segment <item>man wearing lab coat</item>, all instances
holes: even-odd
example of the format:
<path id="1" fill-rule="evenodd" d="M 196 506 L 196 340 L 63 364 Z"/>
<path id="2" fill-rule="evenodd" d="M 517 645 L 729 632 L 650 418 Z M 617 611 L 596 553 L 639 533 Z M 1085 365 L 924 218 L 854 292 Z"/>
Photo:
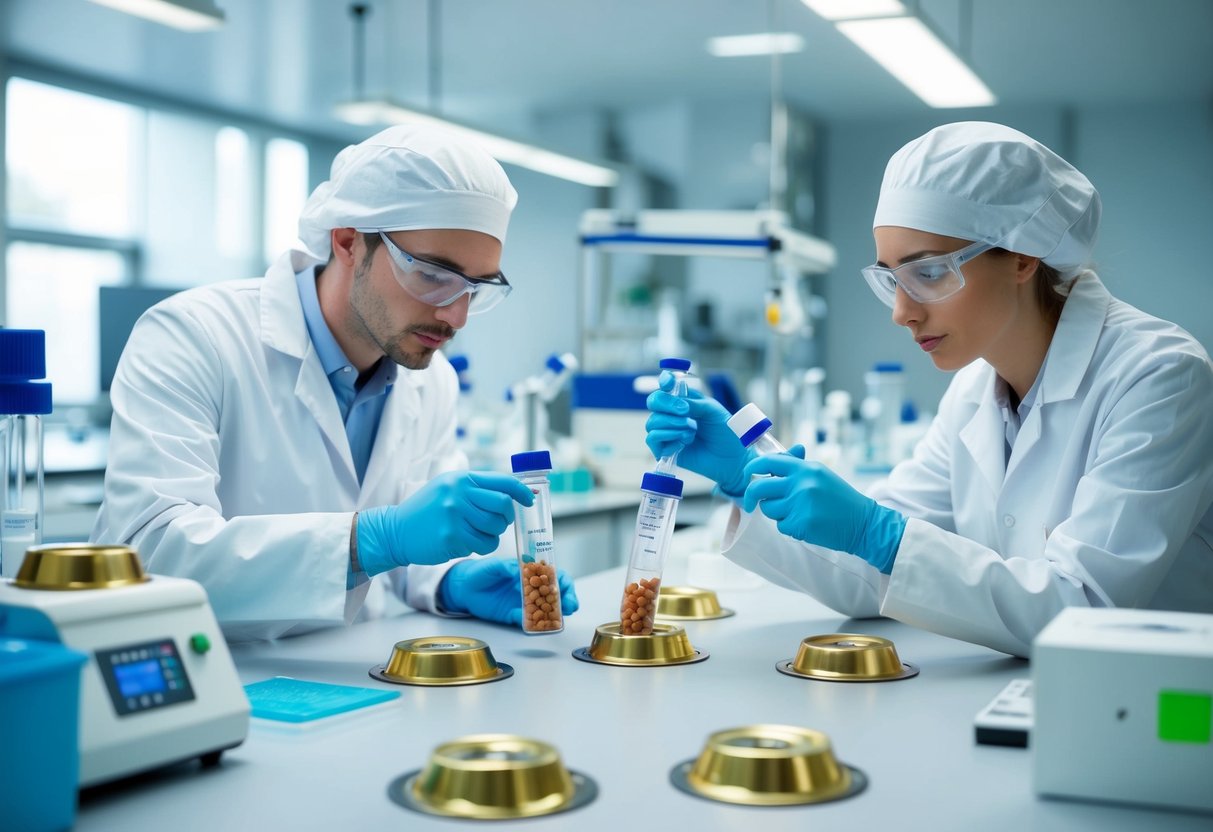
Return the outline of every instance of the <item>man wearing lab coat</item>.
<path id="1" fill-rule="evenodd" d="M 331 177 L 312 193 L 300 216 L 298 242 L 272 265 L 264 278 L 215 284 L 175 295 L 147 312 L 135 326 L 112 384 L 113 417 L 104 498 L 91 540 L 137 546 L 148 571 L 195 579 L 203 585 L 228 639 L 270 638 L 348 622 L 381 609 L 381 574 L 395 595 L 417 609 L 519 623 L 521 598 L 515 559 L 466 557 L 493 552 L 513 516 L 514 503 L 531 504 L 531 492 L 509 475 L 465 471 L 467 462 L 455 441 L 456 375 L 439 349 L 474 315 L 503 301 L 511 289 L 498 264 L 516 194 L 498 163 L 473 143 L 434 129 L 393 127 L 341 152 L 333 163 Z M 570 579 L 560 574 L 565 614 L 578 606 Z"/>

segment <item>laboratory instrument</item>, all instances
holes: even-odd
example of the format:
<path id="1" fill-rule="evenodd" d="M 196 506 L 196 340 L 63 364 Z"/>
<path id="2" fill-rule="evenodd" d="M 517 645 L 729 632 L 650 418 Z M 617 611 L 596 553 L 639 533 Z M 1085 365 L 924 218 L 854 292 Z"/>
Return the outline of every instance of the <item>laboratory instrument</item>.
<path id="1" fill-rule="evenodd" d="M 678 763 L 670 772 L 670 781 L 679 790 L 698 797 L 725 803 L 752 806 L 788 806 L 819 803 L 850 797 L 864 790 L 868 781 L 863 772 L 835 759 L 830 738 L 822 732 L 797 726 L 760 723 L 711 733 L 698 757 Z"/>
<path id="2" fill-rule="evenodd" d="M 534 494 L 534 503 L 528 507 L 515 501 L 515 537 L 519 562 L 522 599 L 522 629 L 526 634 L 553 633 L 563 630 L 561 602 L 555 558 L 549 475 L 552 467 L 550 454 L 546 449 L 515 454 L 511 458 L 512 473 Z"/>
<path id="3" fill-rule="evenodd" d="M 756 404 L 751 402 L 745 405 L 728 419 L 727 424 L 736 435 L 743 446 L 752 449 L 759 455 L 786 453 L 787 449 L 774 437 L 772 430 L 773 425 L 771 421 Z"/>
<path id="4" fill-rule="evenodd" d="M 651 635 L 669 542 L 674 529 L 677 506 L 683 492 L 683 480 L 671 476 L 647 472 L 642 479 L 641 487 L 643 494 L 639 508 L 620 610 L 620 630 L 623 635 Z"/>
<path id="5" fill-rule="evenodd" d="M 851 633 L 833 633 L 806 637 L 801 641 L 795 658 L 776 663 L 776 670 L 786 675 L 822 681 L 855 683 L 896 681 L 917 676 L 919 672 L 917 666 L 901 660 L 893 642 L 877 636 Z"/>
<path id="6" fill-rule="evenodd" d="M 621 622 L 613 621 L 597 626 L 589 646 L 576 649 L 572 654 L 574 658 L 588 663 L 630 667 L 657 667 L 699 663 L 709 658 L 709 654 L 693 646 L 684 627 L 671 623 L 655 623 L 650 634 L 640 637 L 623 633 Z"/>
<path id="7" fill-rule="evenodd" d="M 1046 795 L 1213 811 L 1213 634 L 1213 614 L 1118 608 L 1066 607 L 1039 633 L 1032 645 L 1032 683 L 1035 713 L 1031 741 L 1035 792 Z"/>
<path id="8" fill-rule="evenodd" d="M 513 666 L 496 661 L 487 643 L 470 637 L 440 635 L 402 640 L 395 644 L 387 663 L 373 667 L 369 671 L 370 676 L 384 682 L 433 687 L 473 685 L 498 681 L 513 676 Z"/>
<path id="9" fill-rule="evenodd" d="M 474 820 L 501 820 L 543 816 L 577 809 L 591 802 L 598 795 L 597 784 L 586 775 L 566 768 L 557 749 L 548 743 L 520 736 L 501 734 L 483 734 L 462 737 L 436 746 L 424 767 L 394 779 L 388 789 L 389 798 L 398 805 L 416 812 L 450 818 Z"/>
<path id="10" fill-rule="evenodd" d="M 788 213 L 777 210 L 749 211 L 648 210 L 636 212 L 596 209 L 583 212 L 581 223 L 582 266 L 579 284 L 577 331 L 581 334 L 578 356 L 585 370 L 598 371 L 634 362 L 637 340 L 635 330 L 607 325 L 612 276 L 607 259 L 609 255 L 661 255 L 683 257 L 707 257 L 763 261 L 769 288 L 804 275 L 829 273 L 836 263 L 836 252 L 832 244 L 794 229 Z M 768 388 L 772 394 L 771 411 L 779 422 L 779 391 L 783 374 L 782 335 L 770 326 L 767 354 Z M 634 356 L 633 360 L 619 360 L 623 356 Z M 754 287 L 757 295 L 765 287 Z"/>
<path id="11" fill-rule="evenodd" d="M 52 388 L 51 383 L 36 381 L 45 377 L 45 333 L 41 330 L 0 329 L 0 464 L 3 468 L 3 491 L 0 495 L 0 577 L 15 577 L 26 550 L 41 543 L 44 517 L 44 477 L 42 416 L 52 411 Z"/>
<path id="12" fill-rule="evenodd" d="M 975 716 L 975 739 L 978 744 L 997 745 L 1027 748 L 1033 719 L 1031 679 L 1017 679 L 1012 681 L 986 706 Z"/>
<path id="13" fill-rule="evenodd" d="M 198 756 L 206 763 L 217 762 L 222 751 L 240 745 L 247 735 L 250 707 L 203 587 L 192 580 L 144 573 L 136 552 L 128 547 L 67 544 L 36 547 L 28 552 L 16 579 L 0 581 L 0 636 L 61 644 L 89 655 L 82 672 L 79 696 L 79 786 L 89 786 Z M 56 714 L 34 714 L 27 717 L 54 719 Z"/>
<path id="14" fill-rule="evenodd" d="M 661 370 L 668 371 L 675 377 L 674 385 L 670 392 L 674 396 L 685 398 L 688 393 L 688 378 L 690 374 L 691 361 L 685 359 L 677 358 L 665 358 L 660 360 L 659 365 Z M 674 476 L 677 468 L 677 452 L 658 459 L 654 471 L 659 474 Z"/>
<path id="15" fill-rule="evenodd" d="M 506 391 L 506 399 L 511 405 L 511 411 L 507 417 L 499 438 L 499 451 L 504 457 L 546 443 L 549 438 L 549 419 L 547 407 L 559 394 L 563 386 L 579 366 L 577 358 L 571 353 L 567 352 L 559 355 L 553 354 L 546 359 L 544 369 L 540 373 L 526 377 Z"/>

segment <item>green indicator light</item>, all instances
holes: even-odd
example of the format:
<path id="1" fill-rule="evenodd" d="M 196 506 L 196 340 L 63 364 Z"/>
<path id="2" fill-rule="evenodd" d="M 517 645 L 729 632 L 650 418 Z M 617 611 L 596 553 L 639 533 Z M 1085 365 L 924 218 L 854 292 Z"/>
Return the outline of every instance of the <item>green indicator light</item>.
<path id="1" fill-rule="evenodd" d="M 190 639 L 190 646 L 197 654 L 204 654 L 210 650 L 211 644 L 208 637 L 205 634 L 199 633 L 193 635 Z"/>
<path id="2" fill-rule="evenodd" d="M 1170 690 L 1159 691 L 1158 720 L 1158 731 L 1159 739 L 1164 741 L 1209 744 L 1213 737 L 1213 694 Z"/>

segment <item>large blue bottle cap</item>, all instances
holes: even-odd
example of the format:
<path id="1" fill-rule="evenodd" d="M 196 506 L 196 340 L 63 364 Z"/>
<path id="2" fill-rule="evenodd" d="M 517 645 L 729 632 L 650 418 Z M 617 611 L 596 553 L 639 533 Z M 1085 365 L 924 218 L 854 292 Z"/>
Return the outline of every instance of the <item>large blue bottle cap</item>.
<path id="1" fill-rule="evenodd" d="M 50 382 L 19 381 L 15 382 L 0 382 L 0 414 L 13 415 L 44 415 L 52 412 L 52 386 Z"/>
<path id="2" fill-rule="evenodd" d="M 664 358 L 659 361 L 659 368 L 666 370 L 686 372 L 690 370 L 692 362 L 688 359 L 678 358 Z"/>
<path id="3" fill-rule="evenodd" d="M 553 470 L 549 451 L 545 450 L 518 453 L 511 456 L 511 466 L 513 474 L 536 471 L 548 471 Z"/>
<path id="4" fill-rule="evenodd" d="M 452 367 L 458 372 L 466 371 L 469 367 L 469 358 L 465 355 L 460 354 L 456 355 L 450 356 L 448 360 Z"/>
<path id="5" fill-rule="evenodd" d="M 903 365 L 898 362 L 878 362 L 873 367 L 874 371 L 880 373 L 900 373 L 904 371 Z"/>
<path id="6" fill-rule="evenodd" d="M 0 382 L 24 381 L 45 378 L 45 332 L 41 330 L 29 330 L 0 328 Z"/>
<path id="7" fill-rule="evenodd" d="M 681 479 L 665 474 L 650 472 L 643 474 L 641 486 L 641 490 L 681 499 L 684 484 Z"/>
<path id="8" fill-rule="evenodd" d="M 552 353 L 547 359 L 545 363 L 546 367 L 555 373 L 559 373 L 563 372 L 566 366 L 560 356 Z"/>

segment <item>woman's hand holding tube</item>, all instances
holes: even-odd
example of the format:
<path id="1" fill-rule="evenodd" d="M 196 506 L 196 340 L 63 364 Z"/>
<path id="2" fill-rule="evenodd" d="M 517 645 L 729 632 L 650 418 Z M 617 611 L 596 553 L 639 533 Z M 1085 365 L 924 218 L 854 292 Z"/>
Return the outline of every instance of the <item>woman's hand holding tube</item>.
<path id="1" fill-rule="evenodd" d="M 755 477 L 745 489 L 743 507 L 749 513 L 757 507 L 776 524 L 781 533 L 808 543 L 859 556 L 885 574 L 891 572 L 907 520 L 900 512 L 884 507 L 857 491 L 836 474 L 819 463 L 804 460 L 804 448 L 798 444 L 786 454 L 760 456 L 745 466 L 745 478 Z"/>
<path id="2" fill-rule="evenodd" d="M 749 479 L 742 473 L 747 462 L 754 457 L 753 452 L 743 446 L 727 424 L 730 414 L 722 405 L 694 390 L 690 390 L 685 398 L 671 394 L 676 378 L 665 370 L 659 377 L 659 389 L 650 394 L 646 403 L 651 413 L 646 423 L 646 443 L 657 459 L 678 453 L 678 466 L 715 480 L 726 495 L 740 497 Z"/>

